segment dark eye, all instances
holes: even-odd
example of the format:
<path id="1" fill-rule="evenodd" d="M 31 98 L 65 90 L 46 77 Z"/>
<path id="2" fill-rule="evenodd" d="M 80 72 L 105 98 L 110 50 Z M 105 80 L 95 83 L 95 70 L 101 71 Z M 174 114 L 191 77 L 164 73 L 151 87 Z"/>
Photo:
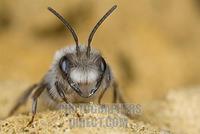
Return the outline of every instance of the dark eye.
<path id="1" fill-rule="evenodd" d="M 106 62 L 105 61 L 102 57 L 98 60 L 100 60 L 100 64 L 99 67 L 100 65 L 100 70 L 103 72 L 105 72 L 106 68 Z"/>
<path id="2" fill-rule="evenodd" d="M 62 71 L 66 74 L 67 74 L 70 68 L 70 61 L 65 57 L 63 57 L 60 62 L 60 67 Z"/>

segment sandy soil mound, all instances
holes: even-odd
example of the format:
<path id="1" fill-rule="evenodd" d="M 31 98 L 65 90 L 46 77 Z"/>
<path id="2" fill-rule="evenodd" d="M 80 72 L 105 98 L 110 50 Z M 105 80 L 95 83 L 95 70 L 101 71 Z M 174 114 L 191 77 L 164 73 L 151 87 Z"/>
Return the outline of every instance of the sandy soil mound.
<path id="1" fill-rule="evenodd" d="M 15 116 L 0 121 L 0 133 L 39 133 L 37 132 L 44 133 L 64 133 L 68 132 L 75 133 L 133 133 L 131 132 L 138 133 L 147 134 L 151 133 L 155 134 L 160 132 L 159 128 L 149 124 L 150 123 L 144 123 L 141 121 L 132 120 L 128 118 L 122 114 L 116 113 L 109 114 L 101 113 L 95 113 L 97 114 L 89 113 L 81 114 L 81 119 L 90 120 L 97 122 L 97 127 L 79 126 L 81 125 L 75 126 L 69 121 L 79 119 L 75 113 L 70 114 L 63 110 L 59 111 L 49 111 L 47 110 L 37 113 L 34 123 L 31 126 L 27 127 L 26 126 L 31 117 L 31 114 L 27 114 L 27 110 L 31 109 L 29 101 L 27 106 L 21 108 Z M 1 109 L 0 118 L 4 118 L 5 117 L 17 98 L 21 93 L 20 89 L 24 89 L 29 85 L 24 82 L 14 81 L 12 82 L 0 82 L 0 90 L 4 90 L 0 96 L 0 105 Z M 112 119 L 115 118 L 125 120 L 124 124 L 118 125 L 109 124 L 108 119 Z M 99 119 L 103 119 L 101 124 L 99 123 Z M 13 93 L 13 87 L 15 87 L 15 93 Z M 112 121 L 109 123 L 113 123 Z"/>
<path id="2" fill-rule="evenodd" d="M 29 105 L 20 109 L 18 113 L 23 113 L 0 121 L 0 133 L 39 133 L 63 133 L 67 132 L 74 133 L 133 133 L 149 134 L 160 133 L 167 134 L 171 132 L 178 134 L 197 134 L 200 132 L 200 128 L 199 124 L 200 120 L 200 111 L 199 107 L 200 97 L 200 88 L 189 88 L 191 89 L 174 90 L 170 91 L 163 100 L 158 100 L 146 103 L 142 105 L 143 114 L 139 118 L 135 119 L 128 119 L 125 115 L 117 113 L 109 114 L 96 113 L 96 114 L 87 113 L 81 114 L 81 117 L 79 119 L 75 113 L 70 114 L 63 110 L 57 111 L 51 111 L 47 110 L 37 113 L 34 123 L 30 127 L 25 127 L 30 119 L 31 114 L 24 114 L 25 109 L 30 109 Z M 0 90 L 4 90 L 6 92 L 1 93 L 0 96 L 1 113 L 0 116 L 2 119 L 6 115 L 20 93 L 19 89 L 25 88 L 28 84 L 21 84 L 24 82 L 5 82 L 0 84 Z M 85 126 L 79 124 L 74 126 L 71 121 L 77 121 L 78 119 L 91 120 L 99 121 L 99 119 L 104 119 L 101 123 L 96 125 L 95 127 L 91 125 Z M 127 120 L 127 124 L 124 126 L 119 124 L 115 126 L 106 124 L 107 118 L 115 118 Z M 10 90 L 13 86 L 16 87 L 16 95 Z"/>
<path id="3" fill-rule="evenodd" d="M 30 119 L 30 117 L 23 115 L 16 116 L 0 122 L 0 128 L 2 133 L 46 133 L 44 134 L 53 133 L 58 133 L 56 134 L 63 133 L 102 133 L 106 134 L 109 133 L 127 133 L 150 134 L 148 133 L 156 134 L 160 132 L 158 128 L 151 125 L 140 122 L 129 120 L 128 121 L 127 127 L 118 127 L 101 126 L 95 127 L 78 127 L 71 124 L 70 121 L 72 119 L 77 119 L 76 115 L 72 115 L 72 114 L 68 115 L 63 111 L 48 111 L 50 112 L 38 113 L 35 122 L 29 127 L 25 127 Z M 124 118 L 125 120 L 126 117 L 122 115 L 103 115 L 85 114 L 80 118 L 84 119 L 88 119 L 97 120 L 100 118 L 108 118 L 117 117 Z M 103 125 L 106 125 L 106 122 L 104 122 Z"/>

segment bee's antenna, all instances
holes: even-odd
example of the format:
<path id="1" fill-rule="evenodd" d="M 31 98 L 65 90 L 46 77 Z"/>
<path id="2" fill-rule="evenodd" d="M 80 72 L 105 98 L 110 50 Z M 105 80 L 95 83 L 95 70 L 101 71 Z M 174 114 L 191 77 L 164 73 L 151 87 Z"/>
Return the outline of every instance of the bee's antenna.
<path id="1" fill-rule="evenodd" d="M 91 44 L 93 37 L 95 33 L 99 27 L 104 21 L 117 7 L 117 5 L 114 5 L 111 9 L 107 11 L 107 12 L 98 22 L 94 27 L 90 34 L 88 39 L 88 43 L 87 52 L 86 53 L 88 57 L 90 56 Z"/>
<path id="2" fill-rule="evenodd" d="M 80 51 L 79 46 L 78 39 L 77 35 L 74 30 L 71 26 L 60 14 L 50 7 L 48 7 L 48 10 L 51 12 L 61 20 L 62 22 L 68 29 L 71 33 L 74 39 L 76 44 L 76 48 L 77 54 L 79 57 Z"/>

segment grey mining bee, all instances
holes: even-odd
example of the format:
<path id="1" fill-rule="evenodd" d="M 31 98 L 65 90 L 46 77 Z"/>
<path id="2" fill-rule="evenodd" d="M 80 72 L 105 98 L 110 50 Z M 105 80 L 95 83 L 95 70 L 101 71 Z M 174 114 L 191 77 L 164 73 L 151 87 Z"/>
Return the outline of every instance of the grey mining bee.
<path id="1" fill-rule="evenodd" d="M 110 67 L 100 53 L 95 49 L 91 48 L 91 43 L 94 35 L 96 31 L 99 27 L 104 21 L 117 7 L 115 4 L 98 22 L 94 27 L 91 32 L 89 36 L 87 45 L 80 45 L 76 34 L 74 30 L 68 22 L 58 13 L 50 7 L 47 9 L 56 16 L 66 27 L 71 33 L 75 41 L 75 45 L 70 46 L 57 51 L 54 58 L 52 66 L 40 82 L 29 87 L 21 96 L 15 105 L 11 110 L 9 114 L 11 117 L 17 109 L 28 100 L 29 97 L 32 93 L 32 117 L 28 125 L 30 125 L 34 120 L 35 115 L 37 107 L 38 97 L 44 97 L 46 102 L 51 104 L 52 107 L 57 108 L 66 103 L 72 107 L 73 107 L 73 103 L 85 102 L 83 103 L 91 102 L 98 99 L 98 103 L 101 103 L 101 100 L 104 94 L 110 86 L 113 90 L 113 100 L 114 104 L 117 101 L 124 102 L 122 97 L 119 92 L 116 81 L 114 79 Z M 80 115 L 77 113 L 78 117 Z"/>

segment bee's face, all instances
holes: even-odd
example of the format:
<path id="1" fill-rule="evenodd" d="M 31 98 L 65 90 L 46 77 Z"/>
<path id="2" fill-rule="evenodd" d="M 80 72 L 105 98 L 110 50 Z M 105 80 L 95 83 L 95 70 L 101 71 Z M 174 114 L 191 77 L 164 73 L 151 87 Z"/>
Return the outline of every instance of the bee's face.
<path id="1" fill-rule="evenodd" d="M 59 68 L 63 78 L 67 81 L 71 88 L 77 92 L 80 96 L 87 98 L 93 95 L 97 91 L 100 86 L 104 76 L 105 71 L 107 66 L 105 61 L 103 57 L 97 52 L 95 51 L 91 52 L 90 57 L 87 56 L 86 53 L 87 50 L 86 47 L 82 47 L 79 56 L 76 55 L 76 53 L 70 52 L 61 57 L 59 64 Z"/>

